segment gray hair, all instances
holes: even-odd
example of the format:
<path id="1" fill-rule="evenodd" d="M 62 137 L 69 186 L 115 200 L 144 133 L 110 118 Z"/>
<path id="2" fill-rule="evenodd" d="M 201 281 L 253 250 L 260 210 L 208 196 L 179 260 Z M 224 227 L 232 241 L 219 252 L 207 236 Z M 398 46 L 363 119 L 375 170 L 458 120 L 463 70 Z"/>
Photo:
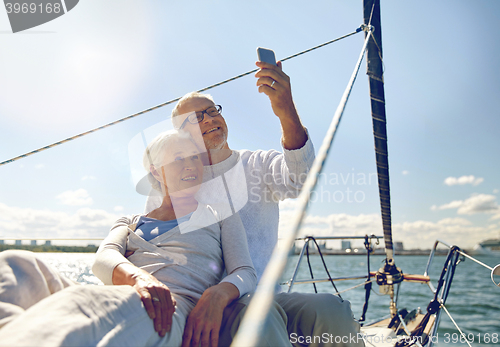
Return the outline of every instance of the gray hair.
<path id="1" fill-rule="evenodd" d="M 143 165 L 148 173 L 148 179 L 151 184 L 152 188 L 156 190 L 161 192 L 161 186 L 159 181 L 155 178 L 151 172 L 151 165 L 158 167 L 162 166 L 163 164 L 165 150 L 168 148 L 168 144 L 173 140 L 178 139 L 185 139 L 189 140 L 196 146 L 194 140 L 188 132 L 175 130 L 172 130 L 161 133 L 152 140 L 148 145 L 144 152 L 143 157 Z"/>
<path id="2" fill-rule="evenodd" d="M 178 101 L 171 114 L 171 120 L 174 126 L 174 127 L 178 129 L 181 125 L 180 120 L 174 118 L 180 115 L 178 109 L 186 102 L 194 98 L 204 98 L 209 100 L 215 104 L 215 102 L 213 98 L 210 94 L 203 94 L 195 91 L 186 94 Z"/>

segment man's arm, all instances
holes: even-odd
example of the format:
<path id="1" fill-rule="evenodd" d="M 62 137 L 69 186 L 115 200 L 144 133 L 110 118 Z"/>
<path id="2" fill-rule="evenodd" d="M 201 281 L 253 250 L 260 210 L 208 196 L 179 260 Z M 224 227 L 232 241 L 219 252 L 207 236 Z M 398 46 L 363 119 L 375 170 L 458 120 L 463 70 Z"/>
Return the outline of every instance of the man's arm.
<path id="1" fill-rule="evenodd" d="M 240 296 L 238 288 L 230 282 L 221 282 L 220 283 L 205 290 L 200 299 L 189 315 L 185 327 L 183 337 L 182 347 L 197 346 L 212 346 L 218 346 L 218 341 L 224 309 L 231 303 Z"/>
<path id="2" fill-rule="evenodd" d="M 282 129 L 282 143 L 284 148 L 288 150 L 295 150 L 303 147 L 306 142 L 308 137 L 299 117 L 292 98 L 290 78 L 282 70 L 282 65 L 280 61 L 275 65 L 262 62 L 255 63 L 260 69 L 255 75 L 258 79 L 257 81 L 258 91 L 265 94 L 269 97 L 273 111 L 280 121 Z"/>

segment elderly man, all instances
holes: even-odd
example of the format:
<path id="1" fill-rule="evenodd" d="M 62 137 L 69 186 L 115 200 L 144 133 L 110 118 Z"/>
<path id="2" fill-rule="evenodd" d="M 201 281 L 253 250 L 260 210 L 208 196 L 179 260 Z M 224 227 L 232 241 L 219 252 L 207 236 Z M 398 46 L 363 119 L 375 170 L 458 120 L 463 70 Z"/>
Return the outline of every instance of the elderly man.
<path id="1" fill-rule="evenodd" d="M 195 93 L 189 93 L 180 100 L 172 112 L 172 122 L 176 128 L 188 131 L 206 147 L 208 156 L 204 169 L 204 186 L 200 191 L 198 199 L 207 203 L 226 201 L 233 213 L 239 212 L 242 221 L 246 230 L 250 254 L 259 279 L 267 265 L 277 241 L 279 217 L 279 201 L 291 197 L 297 197 L 307 174 L 314 160 L 314 149 L 306 130 L 302 124 L 292 99 L 290 79 L 282 70 L 280 61 L 275 65 L 257 61 L 256 65 L 261 69 L 256 74 L 258 91 L 265 94 L 269 97 L 273 111 L 281 122 L 283 153 L 272 150 L 268 151 L 239 151 L 231 150 L 227 141 L 228 129 L 224 119 L 221 114 L 221 107 L 215 103 L 210 95 Z M 329 294 L 281 293 L 276 295 L 275 300 L 286 313 L 288 334 L 292 343 L 297 346 L 307 345 L 364 346 L 363 340 L 357 338 L 360 326 L 353 318 L 349 303 Z M 249 301 L 244 297 L 224 311 L 220 339 L 220 345 L 229 344 Z M 146 205 L 146 213 L 159 206 L 158 198 L 150 196 Z M 186 329 L 188 335 L 195 329 L 197 317 L 189 317 Z"/>

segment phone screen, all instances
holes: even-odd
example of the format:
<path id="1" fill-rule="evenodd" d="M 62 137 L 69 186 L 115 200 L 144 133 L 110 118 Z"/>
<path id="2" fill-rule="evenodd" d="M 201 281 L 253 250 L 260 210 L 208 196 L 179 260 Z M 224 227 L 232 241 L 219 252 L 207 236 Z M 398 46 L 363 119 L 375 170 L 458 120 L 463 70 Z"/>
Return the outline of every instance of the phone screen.
<path id="1" fill-rule="evenodd" d="M 271 64 L 276 65 L 276 60 L 274 51 L 272 50 L 260 47 L 258 48 L 257 49 L 257 53 L 259 61 L 264 62 Z"/>

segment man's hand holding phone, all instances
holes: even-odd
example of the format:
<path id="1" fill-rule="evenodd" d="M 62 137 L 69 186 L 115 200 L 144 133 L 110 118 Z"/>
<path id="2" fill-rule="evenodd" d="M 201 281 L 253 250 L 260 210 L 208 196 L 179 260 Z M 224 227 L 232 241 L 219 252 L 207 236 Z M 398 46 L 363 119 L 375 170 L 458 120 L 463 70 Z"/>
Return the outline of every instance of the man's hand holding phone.
<path id="1" fill-rule="evenodd" d="M 290 78 L 282 71 L 282 65 L 279 60 L 276 64 L 274 51 L 260 47 L 256 49 L 259 61 L 255 63 L 260 69 L 254 76 L 258 78 L 257 81 L 258 91 L 267 95 L 270 99 L 274 113 L 280 118 L 289 116 L 291 114 L 296 113 L 295 107 L 293 103 L 291 92 Z"/>
<path id="2" fill-rule="evenodd" d="M 282 70 L 281 60 L 275 63 L 275 56 L 273 51 L 267 49 L 259 48 L 257 50 L 259 60 L 255 65 L 261 69 L 255 74 L 259 93 L 264 93 L 269 97 L 273 111 L 280 120 L 283 134 L 282 141 L 284 148 L 291 150 L 301 148 L 307 140 L 307 135 L 301 123 L 292 98 L 290 78 Z"/>

